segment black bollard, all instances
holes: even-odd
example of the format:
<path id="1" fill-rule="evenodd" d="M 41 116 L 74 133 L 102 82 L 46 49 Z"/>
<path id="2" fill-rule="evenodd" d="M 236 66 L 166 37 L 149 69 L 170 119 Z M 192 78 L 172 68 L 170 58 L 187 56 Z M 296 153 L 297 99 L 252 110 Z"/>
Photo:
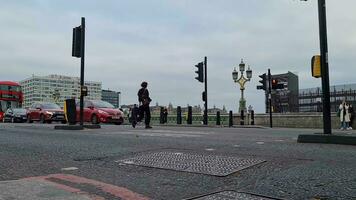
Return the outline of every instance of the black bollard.
<path id="1" fill-rule="evenodd" d="M 188 106 L 188 111 L 187 124 L 192 124 L 192 107 L 190 106 Z"/>
<path id="2" fill-rule="evenodd" d="M 251 110 L 251 125 L 255 125 L 254 120 L 254 112 L 255 111 Z"/>
<path id="3" fill-rule="evenodd" d="M 216 118 L 216 125 L 221 125 L 220 111 L 217 111 Z"/>
<path id="4" fill-rule="evenodd" d="M 244 118 L 245 118 L 244 114 L 244 110 L 241 110 L 240 123 L 240 125 L 244 125 Z"/>
<path id="5" fill-rule="evenodd" d="M 179 106 L 177 106 L 177 124 L 182 124 L 182 116 L 181 107 Z"/>
<path id="6" fill-rule="evenodd" d="M 233 125 L 233 115 L 232 111 L 229 111 L 229 127 L 232 127 Z"/>
<path id="7" fill-rule="evenodd" d="M 164 122 L 164 116 L 163 111 L 164 107 L 160 107 L 160 124 L 163 124 Z"/>

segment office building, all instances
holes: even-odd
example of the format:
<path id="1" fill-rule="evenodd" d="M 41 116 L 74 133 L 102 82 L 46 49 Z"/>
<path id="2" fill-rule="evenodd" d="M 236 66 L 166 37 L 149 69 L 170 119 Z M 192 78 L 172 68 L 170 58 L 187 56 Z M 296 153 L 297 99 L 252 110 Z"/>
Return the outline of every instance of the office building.
<path id="1" fill-rule="evenodd" d="M 120 94 L 122 93 L 110 90 L 102 90 L 102 95 L 101 99 L 104 101 L 111 103 L 115 108 L 119 108 L 120 106 Z"/>
<path id="2" fill-rule="evenodd" d="M 38 76 L 32 75 L 32 76 L 20 82 L 20 83 L 24 97 L 23 107 L 27 108 L 36 102 L 51 102 L 56 103 L 62 107 L 64 104 L 65 99 L 75 98 L 78 99 L 80 98 L 80 77 L 72 77 L 60 75 Z M 101 82 L 89 81 L 85 81 L 85 84 L 88 88 L 88 95 L 85 99 L 96 100 L 101 100 L 101 89 L 102 85 Z"/>

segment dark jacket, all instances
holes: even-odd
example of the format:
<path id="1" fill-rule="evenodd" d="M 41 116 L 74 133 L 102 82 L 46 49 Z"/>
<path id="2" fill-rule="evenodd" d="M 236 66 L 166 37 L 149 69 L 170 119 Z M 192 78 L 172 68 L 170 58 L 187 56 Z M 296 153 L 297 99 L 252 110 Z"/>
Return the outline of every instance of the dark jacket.
<path id="1" fill-rule="evenodd" d="M 149 90 L 148 92 L 147 88 L 141 88 L 138 92 L 138 101 L 143 104 L 149 104 L 151 102 L 151 98 L 149 96 Z"/>

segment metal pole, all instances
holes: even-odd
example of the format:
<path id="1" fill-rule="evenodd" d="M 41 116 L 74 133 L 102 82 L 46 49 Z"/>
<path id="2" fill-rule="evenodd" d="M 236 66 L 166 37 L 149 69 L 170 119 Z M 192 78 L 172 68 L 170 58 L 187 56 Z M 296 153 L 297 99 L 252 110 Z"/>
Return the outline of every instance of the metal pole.
<path id="1" fill-rule="evenodd" d="M 268 92 L 269 106 L 270 122 L 270 127 L 272 128 L 273 123 L 272 120 L 272 105 L 271 90 L 271 73 L 269 68 L 268 70 Z"/>
<path id="2" fill-rule="evenodd" d="M 326 5 L 325 0 L 318 0 L 319 22 L 320 47 L 321 57 L 322 90 L 323 96 L 323 120 L 324 134 L 330 134 L 332 133 L 331 128 L 331 122 L 330 101 L 330 89 L 329 76 L 328 55 L 327 33 L 326 11 Z"/>
<path id="3" fill-rule="evenodd" d="M 208 123 L 208 100 L 207 85 L 207 58 L 206 55 L 204 61 L 205 71 L 204 69 L 205 77 L 204 75 L 205 79 L 205 97 L 206 95 L 205 103 L 204 118 L 204 125 L 207 125 Z"/>
<path id="4" fill-rule="evenodd" d="M 82 89 L 84 85 L 84 64 L 85 58 L 84 60 L 85 51 L 84 53 L 85 45 L 85 19 L 83 16 L 81 19 L 81 66 L 80 79 L 80 83 L 81 89 L 82 91 Z M 84 97 L 81 92 L 80 97 L 80 125 L 83 126 L 83 111 L 84 101 Z"/>

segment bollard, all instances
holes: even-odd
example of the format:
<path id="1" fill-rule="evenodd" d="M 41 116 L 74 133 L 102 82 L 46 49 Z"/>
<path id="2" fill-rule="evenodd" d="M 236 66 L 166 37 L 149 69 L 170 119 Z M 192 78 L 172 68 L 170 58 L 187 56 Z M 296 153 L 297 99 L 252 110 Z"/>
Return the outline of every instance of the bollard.
<path id="1" fill-rule="evenodd" d="M 76 124 L 76 104 L 75 99 L 66 99 L 65 102 L 65 109 L 64 109 L 66 121 L 67 121 L 69 125 L 73 125 Z"/>
<path id="2" fill-rule="evenodd" d="M 229 127 L 232 127 L 233 125 L 233 115 L 232 111 L 229 111 Z"/>
<path id="3" fill-rule="evenodd" d="M 251 117 L 251 125 L 254 125 L 254 111 L 252 109 L 250 113 Z"/>
<path id="4" fill-rule="evenodd" d="M 188 106 L 188 111 L 187 124 L 192 124 L 192 107 L 190 106 Z"/>
<path id="5" fill-rule="evenodd" d="M 160 124 L 163 124 L 164 122 L 163 109 L 165 108 L 161 107 L 160 108 Z"/>
<path id="6" fill-rule="evenodd" d="M 182 124 L 182 118 L 181 107 L 179 106 L 177 106 L 177 124 Z"/>
<path id="7" fill-rule="evenodd" d="M 220 112 L 221 111 L 217 111 L 216 118 L 216 125 L 221 125 Z"/>
<path id="8" fill-rule="evenodd" d="M 240 123 L 240 125 L 244 125 L 244 118 L 245 118 L 244 114 L 244 110 L 241 110 Z"/>

